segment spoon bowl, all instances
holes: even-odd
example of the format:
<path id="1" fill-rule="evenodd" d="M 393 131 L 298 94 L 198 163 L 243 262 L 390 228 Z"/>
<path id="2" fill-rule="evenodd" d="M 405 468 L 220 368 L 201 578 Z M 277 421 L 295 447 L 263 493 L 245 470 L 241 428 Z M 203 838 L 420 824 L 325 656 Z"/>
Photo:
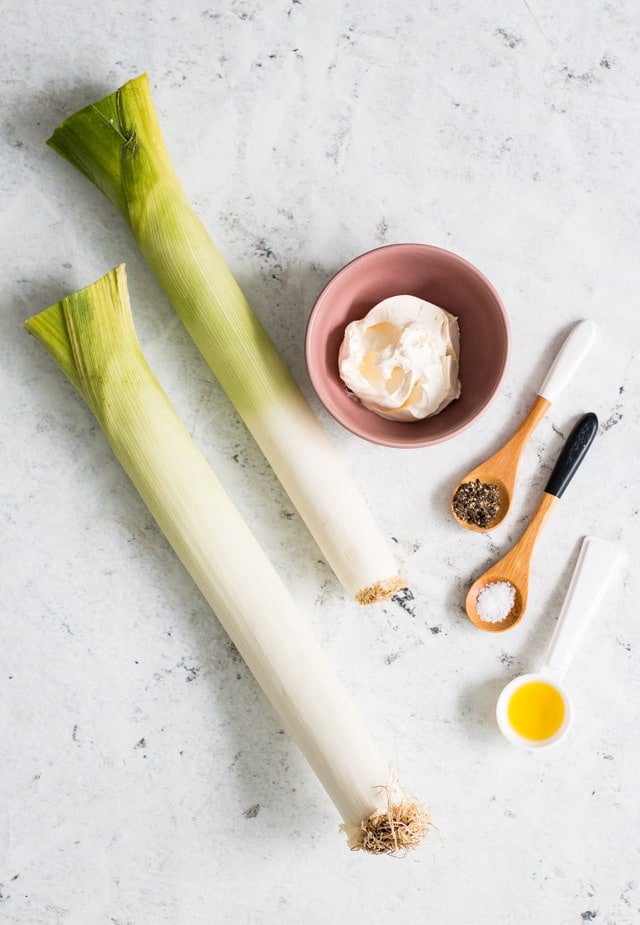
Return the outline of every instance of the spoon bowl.
<path id="1" fill-rule="evenodd" d="M 450 503 L 451 513 L 460 526 L 475 532 L 485 532 L 499 525 L 508 512 L 513 494 L 515 482 L 515 466 L 508 461 L 504 449 L 468 473 L 456 487 L 451 496 Z M 487 495 L 493 495 L 492 502 L 488 504 L 484 502 Z"/>
<path id="2" fill-rule="evenodd" d="M 573 717 L 573 710 L 569 696 L 561 682 L 544 671 L 521 675 L 515 678 L 504 687 L 499 696 L 496 705 L 496 718 L 499 729 L 510 742 L 524 748 L 531 749 L 547 748 L 560 742 L 568 733 Z M 525 697 L 525 703 L 517 703 Z"/>
<path id="3" fill-rule="evenodd" d="M 489 632 L 501 632 L 514 626 L 521 619 L 527 603 L 526 590 L 524 597 L 518 585 L 502 571 L 494 571 L 486 573 L 472 585 L 468 592 L 465 604 L 466 611 L 469 618 L 476 626 Z M 513 590 L 513 603 L 510 608 L 501 619 L 490 620 L 480 615 L 478 608 L 478 601 L 482 592 L 494 585 L 503 585 L 510 585 Z"/>
<path id="4" fill-rule="evenodd" d="M 528 598 L 530 563 L 537 538 L 557 499 L 554 495 L 545 492 L 531 521 L 520 539 L 505 556 L 478 578 L 471 586 L 466 596 L 465 605 L 467 615 L 473 624 L 488 632 L 504 632 L 520 622 L 526 610 Z M 513 605 L 500 619 L 488 619 L 481 614 L 481 594 L 486 590 L 501 583 L 505 583 L 513 588 Z"/>

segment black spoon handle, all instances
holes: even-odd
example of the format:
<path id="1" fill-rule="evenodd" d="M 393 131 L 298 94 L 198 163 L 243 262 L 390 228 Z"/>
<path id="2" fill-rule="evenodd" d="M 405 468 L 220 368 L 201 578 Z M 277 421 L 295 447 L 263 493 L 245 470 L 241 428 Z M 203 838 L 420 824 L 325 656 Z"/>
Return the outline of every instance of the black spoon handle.
<path id="1" fill-rule="evenodd" d="M 558 458 L 548 481 L 545 492 L 560 498 L 569 484 L 583 460 L 596 435 L 598 428 L 598 419 L 595 413 L 589 412 L 582 417 L 573 428 Z"/>

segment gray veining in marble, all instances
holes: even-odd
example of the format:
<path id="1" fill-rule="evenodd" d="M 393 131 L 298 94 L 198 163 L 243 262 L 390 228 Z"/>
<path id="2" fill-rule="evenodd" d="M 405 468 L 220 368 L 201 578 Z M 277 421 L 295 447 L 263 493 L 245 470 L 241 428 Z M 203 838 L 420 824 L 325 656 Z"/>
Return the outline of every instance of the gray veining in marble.
<path id="1" fill-rule="evenodd" d="M 2 460 L 0 486 L 0 921 L 9 925 L 327 925 L 397 920 L 449 925 L 632 925 L 640 920 L 640 801 L 638 793 L 640 679 L 637 568 L 640 473 L 638 344 L 640 136 L 640 22 L 632 0 L 596 3 L 350 0 L 213 0 L 149 3 L 10 0 L 3 5 L 0 143 L 0 414 Z M 417 856 L 398 861 L 348 853 L 335 811 L 123 474 L 86 408 L 41 348 L 21 330 L 22 320 L 126 259 L 137 328 L 145 352 L 184 419 L 301 605 L 382 749 L 399 767 L 405 784 L 429 806 L 436 827 Z M 189 196 L 396 545 L 415 598 L 364 610 L 346 599 L 266 464 L 180 325 L 113 207 L 44 144 L 61 118 L 147 70 L 169 149 Z M 305 320 L 316 295 L 336 268 L 372 246 L 415 240 L 452 249 L 480 267 L 501 292 L 512 323 L 513 358 L 501 392 L 483 420 L 448 444 L 408 453 L 373 447 L 341 430 L 318 406 L 306 378 L 302 349 Z M 492 718 L 496 697 L 506 680 L 538 664 L 560 608 L 582 537 L 589 532 L 623 544 L 630 561 L 586 638 L 567 677 L 577 717 L 570 739 L 554 752 L 519 752 L 502 739 Z M 457 478 L 501 443 L 525 413 L 552 357 L 573 323 L 584 316 L 597 321 L 598 345 L 539 427 L 524 458 L 513 517 L 488 536 L 465 534 L 447 517 L 447 497 Z M 583 468 L 550 521 L 535 555 L 528 616 L 510 633 L 490 637 L 471 627 L 461 608 L 468 583 L 521 533 L 571 424 L 587 409 L 600 415 L 601 431 Z"/>

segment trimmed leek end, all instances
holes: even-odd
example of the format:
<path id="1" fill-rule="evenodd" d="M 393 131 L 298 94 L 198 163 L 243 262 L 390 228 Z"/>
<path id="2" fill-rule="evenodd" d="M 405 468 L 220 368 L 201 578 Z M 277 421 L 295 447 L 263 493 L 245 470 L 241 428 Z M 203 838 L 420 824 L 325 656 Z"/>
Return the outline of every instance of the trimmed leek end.
<path id="1" fill-rule="evenodd" d="M 406 587 L 406 582 L 399 573 L 395 578 L 384 581 L 379 581 L 359 591 L 356 595 L 357 602 L 364 605 L 384 601 L 392 597 Z"/>
<path id="2" fill-rule="evenodd" d="M 431 826 L 428 814 L 420 805 L 411 800 L 403 800 L 399 802 L 389 803 L 386 809 L 376 811 L 358 825 L 344 825 L 340 828 L 347 834 L 349 846 L 354 851 L 362 850 L 368 853 L 403 856 L 419 847 Z"/>
<path id="3" fill-rule="evenodd" d="M 39 340 L 84 398 L 100 421 L 101 387 L 108 378 L 109 363 L 121 363 L 123 355 L 131 354 L 132 369 L 141 357 L 130 310 L 125 265 L 121 264 L 95 282 L 77 291 L 25 321 L 24 328 Z"/>

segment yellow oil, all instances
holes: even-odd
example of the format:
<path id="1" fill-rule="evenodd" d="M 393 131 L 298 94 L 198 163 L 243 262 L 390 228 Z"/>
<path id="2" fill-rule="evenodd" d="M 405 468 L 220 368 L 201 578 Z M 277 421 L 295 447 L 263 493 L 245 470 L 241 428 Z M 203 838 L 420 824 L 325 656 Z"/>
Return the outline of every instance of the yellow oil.
<path id="1" fill-rule="evenodd" d="M 508 720 L 514 731 L 524 738 L 534 741 L 543 741 L 552 737 L 561 728 L 565 715 L 565 706 L 562 696 L 555 686 L 544 681 L 529 681 L 518 687 L 514 692 L 508 702 L 507 711 Z"/>

